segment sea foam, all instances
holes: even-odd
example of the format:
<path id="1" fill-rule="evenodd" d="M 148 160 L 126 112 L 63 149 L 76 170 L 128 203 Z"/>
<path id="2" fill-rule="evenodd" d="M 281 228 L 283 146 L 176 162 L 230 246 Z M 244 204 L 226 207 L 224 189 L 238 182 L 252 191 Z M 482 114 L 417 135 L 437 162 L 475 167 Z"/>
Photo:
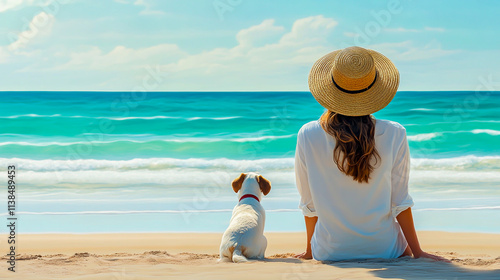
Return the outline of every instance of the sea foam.
<path id="1" fill-rule="evenodd" d="M 294 167 L 294 158 L 277 158 L 247 159 L 239 160 L 224 158 L 209 159 L 207 158 L 190 158 L 186 159 L 170 158 L 139 158 L 127 160 L 108 160 L 90 159 L 68 160 L 58 160 L 48 159 L 40 160 L 17 158 L 0 158 L 0 163 L 4 166 L 8 164 L 15 164 L 24 171 L 74 171 L 97 170 L 117 171 L 138 170 L 162 170 L 182 168 L 208 170 L 269 170 L 278 171 L 282 170 L 291 171 Z M 495 170 L 500 169 L 500 156 L 477 156 L 469 155 L 467 156 L 444 158 L 412 158 L 411 163 L 412 169 L 421 170 L 475 170 Z"/>
<path id="2" fill-rule="evenodd" d="M 408 140 L 417 142 L 430 140 L 435 138 L 441 135 L 441 133 L 436 133 L 427 133 L 419 134 L 408 136 L 407 137 Z"/>

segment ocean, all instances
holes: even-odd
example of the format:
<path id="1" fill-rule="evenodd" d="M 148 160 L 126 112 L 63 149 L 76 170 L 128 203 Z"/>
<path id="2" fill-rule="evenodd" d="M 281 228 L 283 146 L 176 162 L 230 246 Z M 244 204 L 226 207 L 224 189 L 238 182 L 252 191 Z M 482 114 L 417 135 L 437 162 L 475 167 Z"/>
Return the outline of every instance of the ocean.
<path id="1" fill-rule="evenodd" d="M 242 172 L 257 171 L 272 182 L 272 190 L 262 203 L 266 210 L 266 231 L 305 231 L 303 217 L 298 208 L 299 196 L 295 186 L 294 159 L 297 132 L 303 124 L 319 118 L 324 110 L 308 92 L 0 92 L 0 169 L 7 186 L 7 166 L 16 165 L 16 211 L 18 233 L 164 232 L 223 232 L 227 226 L 237 198 L 229 183 Z M 413 214 L 417 230 L 431 230 L 500 233 L 500 92 L 399 92 L 387 107 L 374 114 L 375 118 L 397 121 L 406 127 L 411 154 L 410 194 L 414 200 Z M 0 196 L 1 216 L 7 221 L 7 187 Z M 5 225 L 0 232 L 7 232 Z"/>

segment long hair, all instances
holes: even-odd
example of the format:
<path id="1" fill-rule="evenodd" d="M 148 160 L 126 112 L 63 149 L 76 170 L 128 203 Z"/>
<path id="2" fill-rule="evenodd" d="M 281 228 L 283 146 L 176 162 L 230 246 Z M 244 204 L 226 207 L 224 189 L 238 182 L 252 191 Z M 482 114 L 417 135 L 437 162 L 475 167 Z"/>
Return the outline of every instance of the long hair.
<path id="1" fill-rule="evenodd" d="M 320 123 L 325 132 L 333 136 L 336 141 L 335 147 L 333 153 L 333 159 L 340 171 L 352 177 L 360 183 L 368 181 L 376 163 L 380 160 L 380 156 L 376 149 L 374 136 L 375 132 L 375 122 L 371 115 L 359 116 L 346 116 L 328 110 L 320 117 Z M 371 159 L 375 158 L 375 163 L 372 165 Z"/>

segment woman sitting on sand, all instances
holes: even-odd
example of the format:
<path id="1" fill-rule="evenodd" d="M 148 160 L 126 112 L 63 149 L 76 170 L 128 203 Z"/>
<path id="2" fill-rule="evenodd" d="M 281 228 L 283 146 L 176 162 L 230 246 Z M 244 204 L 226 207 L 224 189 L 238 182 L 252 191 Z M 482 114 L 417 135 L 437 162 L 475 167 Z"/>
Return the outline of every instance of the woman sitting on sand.
<path id="1" fill-rule="evenodd" d="M 328 110 L 319 119 L 305 124 L 298 133 L 295 161 L 296 184 L 301 196 L 300 207 L 304 215 L 307 232 L 307 251 L 295 257 L 320 260 L 341 260 L 367 258 L 394 258 L 406 256 L 422 257 L 446 261 L 444 258 L 424 252 L 419 245 L 411 214 L 412 198 L 408 192 L 410 157 L 405 128 L 398 123 L 374 118 L 370 115 L 388 105 L 396 93 L 399 83 L 399 73 L 391 61 L 380 53 L 358 47 L 351 47 L 334 51 L 320 58 L 314 65 L 309 75 L 309 88 L 316 100 Z"/>

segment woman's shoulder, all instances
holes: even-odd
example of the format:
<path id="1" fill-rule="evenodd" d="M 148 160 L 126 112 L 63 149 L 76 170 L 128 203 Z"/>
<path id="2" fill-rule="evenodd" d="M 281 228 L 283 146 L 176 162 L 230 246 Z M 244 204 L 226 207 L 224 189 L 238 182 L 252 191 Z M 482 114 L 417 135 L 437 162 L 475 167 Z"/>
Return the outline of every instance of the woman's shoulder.
<path id="1" fill-rule="evenodd" d="M 319 122 L 319 120 L 314 120 L 304 124 L 299 130 L 298 134 L 300 135 L 307 134 L 316 133 L 319 131 L 323 131 L 323 130 Z"/>
<path id="2" fill-rule="evenodd" d="M 406 134 L 406 130 L 404 126 L 397 122 L 389 120 L 381 119 L 376 119 L 375 126 L 376 131 L 375 134 L 378 135 L 382 135 L 384 134 L 390 136 L 396 136 L 394 135 L 402 136 Z M 298 135 L 301 136 L 306 135 L 311 136 L 318 134 L 324 135 L 324 131 L 320 124 L 319 120 L 314 120 L 304 124 L 299 130 Z"/>
<path id="3" fill-rule="evenodd" d="M 397 122 L 383 119 L 376 119 L 376 133 L 377 135 L 381 135 L 386 133 L 389 134 L 405 134 L 406 130 L 404 126 Z"/>

